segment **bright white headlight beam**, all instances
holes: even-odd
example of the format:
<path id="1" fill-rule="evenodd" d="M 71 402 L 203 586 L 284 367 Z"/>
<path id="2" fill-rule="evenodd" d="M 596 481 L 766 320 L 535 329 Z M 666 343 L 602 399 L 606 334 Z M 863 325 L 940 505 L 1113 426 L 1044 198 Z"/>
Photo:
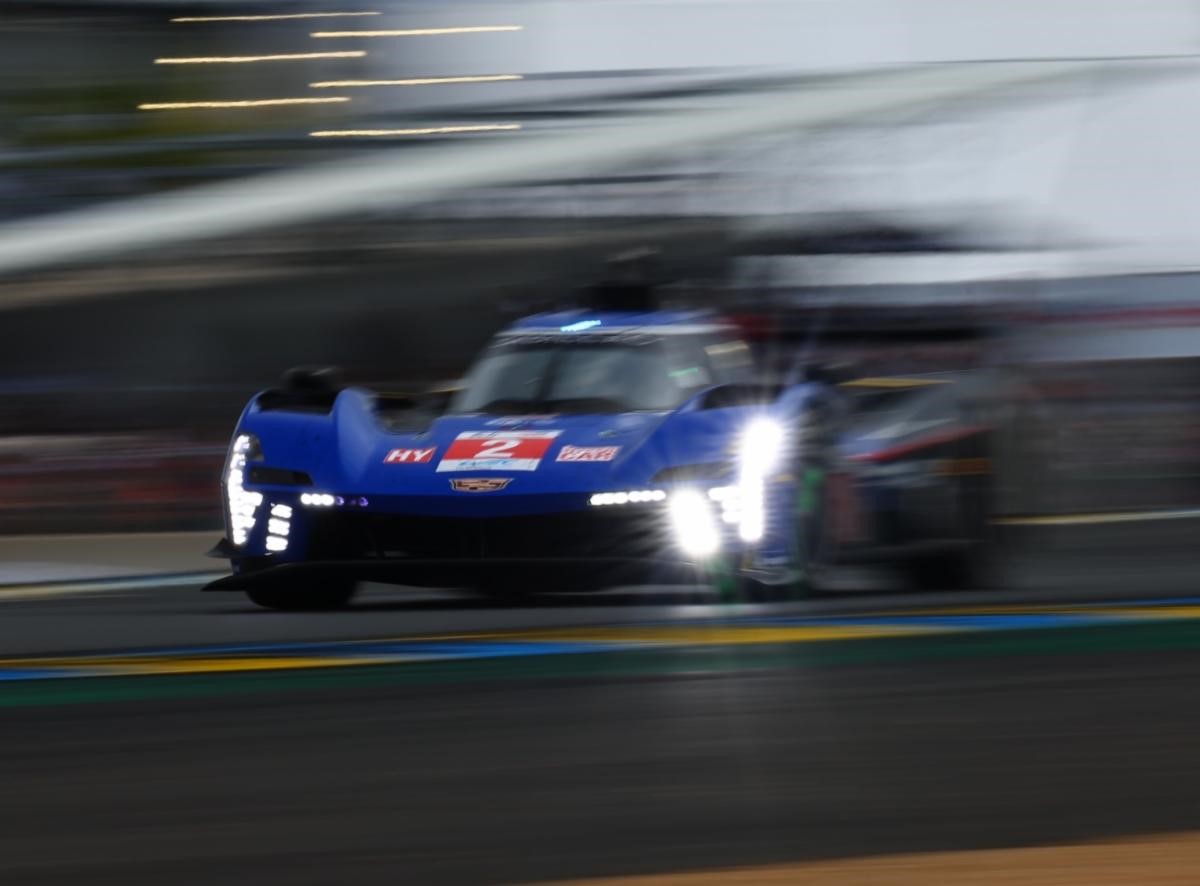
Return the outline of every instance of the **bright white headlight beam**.
<path id="1" fill-rule="evenodd" d="M 688 555 L 701 558 L 713 555 L 720 549 L 721 540 L 712 512 L 704 495 L 696 490 L 684 489 L 673 493 L 668 500 L 669 513 L 679 547 Z"/>
<path id="2" fill-rule="evenodd" d="M 760 476 L 770 471 L 779 463 L 785 443 L 786 434 L 782 425 L 774 419 L 762 417 L 753 420 L 744 428 L 740 440 L 739 460 L 743 474 L 753 473 Z"/>
<path id="3" fill-rule="evenodd" d="M 737 488 L 737 510 L 727 512 L 729 516 L 737 518 L 739 536 L 743 542 L 754 543 L 761 541 L 766 530 L 766 478 L 780 463 L 786 443 L 786 430 L 780 422 L 766 415 L 752 420 L 743 430 L 739 442 L 739 474 Z"/>
<path id="4" fill-rule="evenodd" d="M 590 496 L 589 501 L 590 506 L 600 506 L 621 505 L 635 503 L 661 502 L 667 498 L 667 493 L 663 490 L 633 490 L 631 491 L 619 491 L 599 493 Z"/>
<path id="5" fill-rule="evenodd" d="M 263 503 L 263 496 L 261 492 L 246 490 L 244 486 L 246 464 L 249 456 L 256 454 L 259 445 L 256 438 L 249 434 L 239 434 L 234 440 L 231 446 L 225 471 L 225 485 L 229 514 L 230 540 L 237 546 L 242 546 L 248 541 L 249 533 L 255 526 L 257 509 Z"/>

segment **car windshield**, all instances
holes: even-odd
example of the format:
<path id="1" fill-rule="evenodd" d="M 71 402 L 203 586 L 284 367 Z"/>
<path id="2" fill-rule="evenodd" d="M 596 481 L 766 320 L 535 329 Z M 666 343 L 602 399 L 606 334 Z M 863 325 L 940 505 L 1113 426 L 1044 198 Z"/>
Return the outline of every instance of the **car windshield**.
<path id="1" fill-rule="evenodd" d="M 526 344 L 503 344 L 487 351 L 469 374 L 464 388 L 451 404 L 451 413 L 489 412 L 498 413 L 547 412 L 605 413 L 631 411 L 662 411 L 675 408 L 692 393 L 709 383 L 708 371 L 700 366 L 675 365 L 657 339 L 641 344 L 594 341 Z"/>

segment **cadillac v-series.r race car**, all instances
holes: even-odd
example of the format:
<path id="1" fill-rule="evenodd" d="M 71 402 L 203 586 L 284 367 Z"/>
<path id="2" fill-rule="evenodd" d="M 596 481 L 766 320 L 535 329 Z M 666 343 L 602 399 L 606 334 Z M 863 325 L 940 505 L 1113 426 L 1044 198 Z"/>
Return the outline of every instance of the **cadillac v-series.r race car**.
<path id="1" fill-rule="evenodd" d="M 293 372 L 284 386 L 257 394 L 241 416 L 230 447 L 222 485 L 227 534 L 212 553 L 229 559 L 233 574 L 208 586 L 213 590 L 240 590 L 270 609 L 321 608 L 346 604 L 360 581 L 522 593 L 720 578 L 747 589 L 817 587 L 836 551 L 920 549 L 924 571 L 949 581 L 960 553 L 976 542 L 977 472 L 963 469 L 984 459 L 985 432 L 958 417 L 953 382 L 929 379 L 883 386 L 884 402 L 860 412 L 853 405 L 863 380 L 844 387 L 811 370 L 767 382 L 735 328 L 704 312 L 569 312 L 530 316 L 497 335 L 450 399 L 431 410 L 417 400 L 337 385 L 321 372 Z"/>

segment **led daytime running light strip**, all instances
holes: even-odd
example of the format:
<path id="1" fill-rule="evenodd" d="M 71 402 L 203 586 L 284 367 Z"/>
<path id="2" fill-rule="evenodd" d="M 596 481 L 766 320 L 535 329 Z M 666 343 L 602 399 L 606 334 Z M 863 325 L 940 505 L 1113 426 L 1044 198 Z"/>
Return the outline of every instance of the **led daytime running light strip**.
<path id="1" fill-rule="evenodd" d="M 589 505 L 596 506 L 622 505 L 633 503 L 660 502 L 665 500 L 667 496 L 666 492 L 662 490 L 633 490 L 604 493 L 600 493 L 590 496 Z"/>

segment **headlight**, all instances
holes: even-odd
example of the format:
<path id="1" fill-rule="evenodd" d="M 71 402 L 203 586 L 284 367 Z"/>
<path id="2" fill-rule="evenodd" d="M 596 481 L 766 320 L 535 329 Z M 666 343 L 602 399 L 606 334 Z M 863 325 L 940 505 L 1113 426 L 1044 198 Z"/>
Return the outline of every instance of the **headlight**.
<path id="1" fill-rule="evenodd" d="M 247 461 L 262 459 L 262 451 L 258 440 L 253 434 L 239 434 L 233 439 L 228 455 L 224 475 L 224 480 L 230 541 L 238 547 L 245 544 L 255 524 L 257 511 L 263 500 L 262 493 L 245 490 L 244 486 Z"/>
<path id="2" fill-rule="evenodd" d="M 774 419 L 763 417 L 754 420 L 743 429 L 739 451 L 739 473 L 736 498 L 740 509 L 737 515 L 739 537 L 746 542 L 752 543 L 760 541 L 764 537 L 766 526 L 766 482 L 768 474 L 778 468 L 783 458 L 787 441 L 784 426 Z"/>
<path id="3" fill-rule="evenodd" d="M 590 506 L 601 506 L 635 504 L 664 501 L 667 496 L 664 490 L 633 490 L 599 493 L 590 496 L 589 501 Z"/>
<path id="4" fill-rule="evenodd" d="M 717 553 L 721 545 L 721 538 L 710 506 L 704 495 L 697 490 L 684 489 L 673 493 L 669 499 L 668 508 L 672 525 L 680 548 L 688 555 L 703 558 Z"/>
<path id="5" fill-rule="evenodd" d="M 761 477 L 778 466 L 782 458 L 786 442 L 786 433 L 782 424 L 771 418 L 761 417 L 753 420 L 744 428 L 739 443 L 739 461 L 742 474 L 754 474 Z"/>

